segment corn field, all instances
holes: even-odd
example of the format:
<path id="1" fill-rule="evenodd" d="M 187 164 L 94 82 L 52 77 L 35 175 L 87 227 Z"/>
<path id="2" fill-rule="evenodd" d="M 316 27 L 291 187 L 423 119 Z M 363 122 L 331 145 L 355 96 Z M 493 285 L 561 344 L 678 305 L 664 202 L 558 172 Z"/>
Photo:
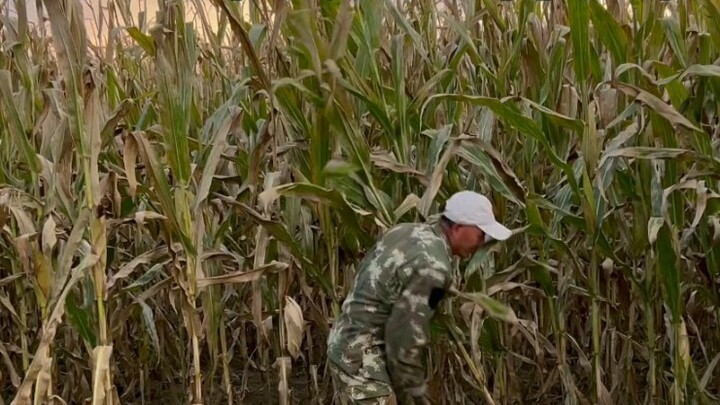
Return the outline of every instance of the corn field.
<path id="1" fill-rule="evenodd" d="M 455 289 L 433 320 L 431 349 L 427 354 L 429 390 L 436 404 L 718 404 L 720 391 L 720 0 L 641 1 L 359 0 L 159 1 L 157 15 L 133 13 L 128 0 L 107 0 L 98 37 L 89 34 L 80 0 L 0 0 L 0 345 L 0 404 L 330 403 L 332 389 L 324 355 L 326 336 L 352 283 L 356 264 L 384 230 L 399 222 L 426 221 L 441 212 L 443 201 L 456 190 L 471 189 L 486 193 L 497 208 L 496 216 L 518 234 L 457 264 Z M 46 23 L 29 25 L 26 9 L 35 7 Z"/>

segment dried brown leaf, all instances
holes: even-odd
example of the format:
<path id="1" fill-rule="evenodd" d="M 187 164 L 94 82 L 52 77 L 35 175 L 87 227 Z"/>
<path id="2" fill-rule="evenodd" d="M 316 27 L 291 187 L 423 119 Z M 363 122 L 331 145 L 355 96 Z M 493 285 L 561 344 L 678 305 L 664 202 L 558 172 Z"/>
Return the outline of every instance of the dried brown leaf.
<path id="1" fill-rule="evenodd" d="M 439 190 L 443 180 L 447 165 L 457 149 L 458 142 L 453 142 L 445 151 L 434 169 L 428 186 L 419 204 L 418 210 L 423 217 L 427 217 L 432 203 L 434 200 L 436 195 Z"/>
<path id="2" fill-rule="evenodd" d="M 161 214 L 155 212 L 149 211 L 137 211 L 134 216 L 135 223 L 140 226 L 144 225 L 147 220 L 167 220 L 167 217 Z"/>
<path id="3" fill-rule="evenodd" d="M 45 223 L 43 227 L 42 236 L 42 250 L 45 255 L 49 256 L 52 250 L 55 246 L 57 242 L 56 231 L 56 223 L 53 217 L 49 216 Z"/>
<path id="4" fill-rule="evenodd" d="M 41 369 L 36 379 L 33 405 L 43 405 L 46 403 L 46 399 L 52 379 L 52 365 L 53 359 L 47 352 L 42 358 Z M 44 350 L 49 353 L 49 348 L 45 347 Z"/>
<path id="5" fill-rule="evenodd" d="M 127 263 L 116 273 L 112 276 L 108 278 L 106 286 L 107 290 L 112 289 L 116 282 L 121 279 L 128 277 L 139 265 L 154 263 L 163 259 L 169 258 L 169 252 L 167 246 L 161 246 L 143 253 Z M 175 249 L 179 249 L 180 245 L 175 243 Z"/>
<path id="6" fill-rule="evenodd" d="M 210 286 L 220 284 L 230 284 L 245 283 L 257 280 L 264 274 L 267 272 L 275 272 L 286 269 L 289 267 L 286 263 L 282 263 L 275 261 L 271 262 L 249 271 L 239 271 L 228 274 L 217 276 L 201 278 L 197 279 L 197 287 L 200 289 Z"/>
<path id="7" fill-rule="evenodd" d="M 629 96 L 634 98 L 635 101 L 641 102 L 654 110 L 671 123 L 677 125 L 682 125 L 688 129 L 703 133 L 703 131 L 692 123 L 675 109 L 671 105 L 667 104 L 660 99 L 650 93 L 630 84 L 615 82 L 613 86 Z"/>
<path id="8" fill-rule="evenodd" d="M 67 296 L 75 285 L 85 274 L 86 269 L 93 266 L 98 261 L 98 257 L 92 254 L 88 254 L 72 272 L 72 277 L 62 291 L 52 312 L 43 326 L 43 331 L 38 348 L 21 384 L 11 405 L 26 405 L 31 403 L 30 399 L 32 387 L 36 379 L 45 368 L 46 363 L 52 359 L 49 356 L 49 347 L 53 343 L 57 328 L 61 322 L 66 308 L 65 303 Z"/>
<path id="9" fill-rule="evenodd" d="M 130 194 L 134 199 L 137 195 L 137 187 L 138 185 L 136 177 L 135 169 L 138 153 L 138 145 L 134 136 L 127 135 L 124 139 L 124 146 L 123 159 L 125 174 L 128 184 Z"/>
<path id="10" fill-rule="evenodd" d="M 113 350 L 113 346 L 98 346 L 93 349 L 92 359 L 93 361 L 93 392 L 92 405 L 102 405 L 106 404 L 106 399 L 109 392 L 111 382 L 107 380 L 108 372 L 110 365 L 110 360 Z"/>
<path id="11" fill-rule="evenodd" d="M 301 308 L 293 298 L 286 296 L 286 304 L 284 310 L 284 318 L 286 330 L 286 346 L 293 359 L 296 359 L 299 355 L 303 338 L 304 320 Z"/>
<path id="12" fill-rule="evenodd" d="M 0 341 L 0 355 L 2 355 L 3 360 L 5 364 L 6 369 L 7 369 L 10 375 L 10 380 L 14 387 L 19 387 L 21 381 L 19 376 L 8 354 L 4 344 Z"/>

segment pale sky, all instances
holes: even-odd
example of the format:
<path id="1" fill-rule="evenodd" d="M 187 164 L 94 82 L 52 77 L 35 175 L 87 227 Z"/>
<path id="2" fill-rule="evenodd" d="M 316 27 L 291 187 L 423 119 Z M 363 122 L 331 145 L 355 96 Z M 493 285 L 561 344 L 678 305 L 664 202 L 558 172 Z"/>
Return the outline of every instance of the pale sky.
<path id="1" fill-rule="evenodd" d="M 128 25 L 139 25 L 138 15 L 140 11 L 145 11 L 146 15 L 146 23 L 148 27 L 155 21 L 155 17 L 159 7 L 159 0 L 78 0 L 83 6 L 83 11 L 89 38 L 97 38 L 97 31 L 101 14 L 105 21 L 102 25 L 102 29 L 105 37 L 107 32 L 108 4 L 114 2 L 119 22 L 122 26 L 125 24 L 120 13 L 119 13 L 117 4 L 128 2 L 130 5 L 130 12 L 133 22 L 128 22 Z M 192 1 L 185 2 L 187 20 L 195 23 L 198 30 L 198 35 L 202 36 L 202 22 L 195 8 L 196 4 L 203 4 L 206 18 L 211 27 L 216 27 L 218 19 L 218 10 L 207 0 L 202 0 Z M 36 0 L 25 0 L 26 4 L 27 14 L 29 23 L 38 23 L 38 14 L 36 10 Z M 11 14 L 15 14 L 16 0 L 8 0 L 9 8 Z M 249 2 L 241 0 L 243 6 L 247 6 Z"/>
<path id="2" fill-rule="evenodd" d="M 84 10 L 85 19 L 90 22 L 92 21 L 93 15 L 97 16 L 101 8 L 107 9 L 108 2 L 112 0 L 79 0 L 83 6 Z M 132 14 L 135 15 L 142 10 L 146 10 L 150 16 L 154 16 L 154 15 L 158 8 L 158 0 L 129 0 Z M 36 11 L 35 0 L 26 0 L 28 19 L 31 22 L 38 22 L 38 16 Z M 15 9 L 15 0 L 9 0 L 11 10 Z"/>
<path id="3" fill-rule="evenodd" d="M 159 0 L 77 0 L 83 5 L 85 22 L 89 40 L 94 43 L 98 43 L 98 28 L 101 15 L 104 20 L 102 27 L 102 44 L 107 36 L 108 3 L 113 2 L 116 6 L 117 18 L 121 26 L 139 26 L 138 14 L 142 11 L 146 12 L 145 30 L 155 22 L 158 9 Z M 203 37 L 204 33 L 202 21 L 195 8 L 198 3 L 203 5 L 205 17 L 210 27 L 217 27 L 218 15 L 218 10 L 211 4 L 210 0 L 185 0 L 186 20 L 195 24 L 198 36 Z M 36 8 L 36 2 L 41 0 L 25 0 L 28 19 L 31 24 L 39 22 Z M 130 6 L 130 15 L 132 21 L 124 22 L 116 4 L 126 4 Z M 6 1 L 11 15 L 13 16 L 17 0 L 0 0 L 0 9 Z M 673 15 L 672 9 L 676 7 L 675 2 L 667 2 L 665 16 Z M 250 0 L 233 0 L 240 2 L 244 13 L 248 12 Z M 628 4 L 628 13 L 632 14 L 629 3 Z M 602 4 L 606 0 L 601 0 Z M 1 11 L 4 13 L 7 9 Z"/>

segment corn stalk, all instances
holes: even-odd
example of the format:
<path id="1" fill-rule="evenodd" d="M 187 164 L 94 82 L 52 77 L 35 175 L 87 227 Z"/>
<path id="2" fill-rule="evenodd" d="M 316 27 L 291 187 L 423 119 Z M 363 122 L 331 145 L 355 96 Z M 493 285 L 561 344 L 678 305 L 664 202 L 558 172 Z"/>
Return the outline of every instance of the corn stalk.
<path id="1" fill-rule="evenodd" d="M 431 392 L 437 403 L 622 403 L 715 403 L 720 395 L 719 283 L 720 256 L 718 99 L 720 95 L 720 4 L 714 0 L 663 2 L 593 0 L 588 3 L 480 0 L 394 2 L 390 0 L 205 2 L 113 0 L 84 31 L 77 2 L 45 0 L 51 30 L 23 23 L 38 2 L 12 1 L 17 17 L 4 8 L 0 26 L 0 301 L 0 356 L 8 371 L 0 374 L 0 395 L 38 401 L 55 396 L 68 403 L 139 397 L 143 402 L 280 402 L 304 395 L 322 402 L 331 394 L 323 343 L 354 277 L 357 264 L 381 232 L 396 223 L 432 219 L 452 192 L 467 188 L 484 191 L 495 204 L 497 218 L 518 231 L 509 241 L 489 247 L 457 268 L 456 296 L 447 300 L 434 323 L 429 357 Z M 64 289 L 86 256 L 93 276 Z"/>

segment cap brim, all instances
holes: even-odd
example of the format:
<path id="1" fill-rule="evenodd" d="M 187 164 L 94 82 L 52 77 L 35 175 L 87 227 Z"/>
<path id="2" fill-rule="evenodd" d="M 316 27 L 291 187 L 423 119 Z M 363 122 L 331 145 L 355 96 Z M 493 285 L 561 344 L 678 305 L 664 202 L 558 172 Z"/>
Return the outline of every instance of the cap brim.
<path id="1" fill-rule="evenodd" d="M 512 234 L 512 231 L 503 225 L 497 222 L 494 222 L 487 225 L 478 226 L 480 229 L 493 239 L 501 241 L 507 240 Z"/>

